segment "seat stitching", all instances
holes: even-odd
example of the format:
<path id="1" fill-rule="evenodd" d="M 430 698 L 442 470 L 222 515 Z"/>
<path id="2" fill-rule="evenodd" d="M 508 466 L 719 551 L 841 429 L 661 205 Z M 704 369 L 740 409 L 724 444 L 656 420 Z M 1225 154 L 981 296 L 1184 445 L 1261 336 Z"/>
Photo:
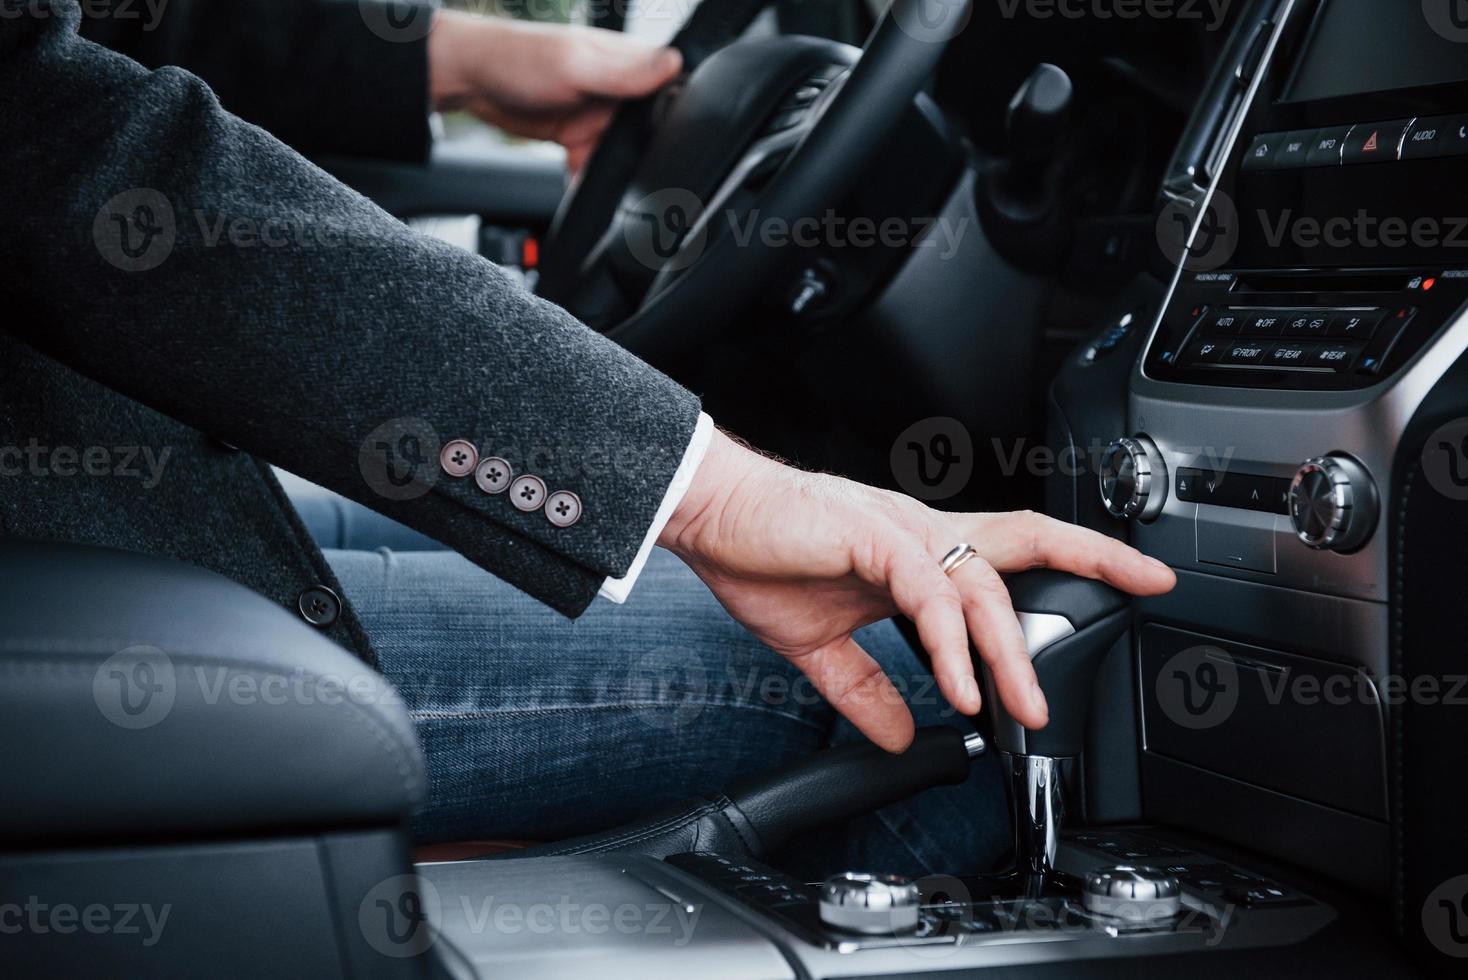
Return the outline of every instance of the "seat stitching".
<path id="1" fill-rule="evenodd" d="M 692 810 L 682 811 L 678 814 L 647 827 L 633 829 L 614 836 L 547 852 L 549 857 L 570 854 L 592 852 L 611 849 L 620 844 L 635 843 L 677 829 L 691 821 L 696 821 L 716 809 L 715 805 L 706 803 Z"/>
<path id="2" fill-rule="evenodd" d="M 827 727 L 810 719 L 765 705 L 739 700 L 701 700 L 672 702 L 656 701 L 631 701 L 577 705 L 560 705 L 529 709 L 515 708 L 494 708 L 463 711 L 441 711 L 430 709 L 410 709 L 409 713 L 413 718 L 423 720 L 471 720 L 504 716 L 532 716 L 571 712 L 620 710 L 632 708 L 678 709 L 690 706 L 709 707 L 731 707 L 762 712 L 807 726 L 819 731 L 825 731 Z"/>

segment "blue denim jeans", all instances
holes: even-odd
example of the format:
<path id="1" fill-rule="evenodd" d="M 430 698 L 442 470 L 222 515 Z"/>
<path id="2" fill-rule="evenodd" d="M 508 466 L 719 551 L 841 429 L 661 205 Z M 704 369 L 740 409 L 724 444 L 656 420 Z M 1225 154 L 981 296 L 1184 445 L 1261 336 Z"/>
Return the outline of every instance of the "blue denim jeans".
<path id="1" fill-rule="evenodd" d="M 415 834 L 424 842 L 488 838 L 551 840 L 608 828 L 689 796 L 719 790 L 742 778 L 861 736 L 820 698 L 802 674 L 735 623 L 696 577 L 672 554 L 656 549 L 625 606 L 599 600 L 577 621 L 568 620 L 413 531 L 338 498 L 311 498 L 297 503 L 380 655 L 383 671 L 401 691 L 417 728 L 430 774 L 430 796 L 415 821 Z M 990 756 L 976 761 L 967 783 L 926 792 L 789 846 L 774 862 L 812 879 L 849 866 L 912 875 L 989 870 L 1005 855 L 1009 839 L 1007 808 L 997 762 Z M 892 621 L 865 628 L 858 637 L 905 694 L 919 725 L 947 724 L 971 731 L 970 722 L 947 705 L 928 672 Z"/>

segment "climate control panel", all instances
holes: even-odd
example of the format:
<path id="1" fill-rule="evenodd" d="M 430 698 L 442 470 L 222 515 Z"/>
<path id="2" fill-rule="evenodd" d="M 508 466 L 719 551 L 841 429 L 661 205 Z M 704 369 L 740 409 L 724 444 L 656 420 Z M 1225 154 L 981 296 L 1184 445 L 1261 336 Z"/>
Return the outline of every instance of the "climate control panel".
<path id="1" fill-rule="evenodd" d="M 1392 375 L 1414 357 L 1456 315 L 1468 296 L 1468 269 L 1427 271 L 1340 273 L 1184 273 L 1149 346 L 1144 363 L 1145 374 L 1155 379 L 1207 385 L 1292 390 L 1348 390 L 1368 387 Z"/>
<path id="2" fill-rule="evenodd" d="M 1358 307 L 1343 309 L 1320 308 L 1228 307 L 1214 310 L 1204 308 L 1188 340 L 1184 344 L 1179 362 L 1183 367 L 1208 369 L 1250 368 L 1288 371 L 1349 372 L 1366 376 L 1377 375 L 1417 313 L 1410 305 L 1393 308 Z"/>

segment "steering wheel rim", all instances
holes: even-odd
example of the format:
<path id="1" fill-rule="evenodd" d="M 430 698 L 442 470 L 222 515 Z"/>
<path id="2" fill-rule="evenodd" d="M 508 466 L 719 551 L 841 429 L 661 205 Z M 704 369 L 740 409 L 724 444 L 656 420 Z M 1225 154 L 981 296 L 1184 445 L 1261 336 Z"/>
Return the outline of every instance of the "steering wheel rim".
<path id="1" fill-rule="evenodd" d="M 970 15 L 969 0 L 896 0 L 867 39 L 859 57 L 811 124 L 754 201 L 761 221 L 784 222 L 784 227 L 835 206 L 848 192 L 935 71 L 947 43 L 963 29 Z M 727 233 L 713 236 L 701 253 L 673 279 L 661 277 L 633 314 L 605 331 L 607 336 L 650 362 L 668 368 L 684 354 L 705 347 L 764 287 L 785 253 L 754 236 L 741 243 Z M 621 114 L 590 161 L 580 186 L 570 193 L 546 249 L 554 287 L 541 293 L 554 300 L 568 294 L 568 268 L 581 275 L 583 261 L 610 226 L 622 193 L 632 185 L 637 163 L 627 164 L 632 135 L 640 144 L 651 109 L 646 101 L 626 108 L 631 121 L 623 122 Z M 694 36 L 690 47 L 699 62 L 738 35 L 763 5 L 763 0 L 706 0 L 678 37 Z M 607 215 L 606 226 L 591 234 L 586 216 L 596 208 Z M 698 13 L 716 3 L 703 26 L 696 25 Z M 574 227 L 574 242 L 563 236 Z M 606 147 L 608 161 L 598 161 Z"/>
<path id="2" fill-rule="evenodd" d="M 570 294 L 580 273 L 580 264 L 611 221 L 617 203 L 634 175 L 652 126 L 661 92 L 650 96 L 621 103 L 579 177 L 570 184 L 542 245 L 537 292 L 558 303 Z M 737 39 L 771 0 L 702 0 L 669 44 L 681 53 L 684 79 L 692 73 L 707 57 Z"/>

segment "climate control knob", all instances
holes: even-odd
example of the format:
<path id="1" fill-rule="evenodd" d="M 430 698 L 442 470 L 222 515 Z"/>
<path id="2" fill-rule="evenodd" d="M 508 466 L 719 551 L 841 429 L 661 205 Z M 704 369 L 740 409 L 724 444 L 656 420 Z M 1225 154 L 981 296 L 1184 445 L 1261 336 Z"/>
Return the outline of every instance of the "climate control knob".
<path id="1" fill-rule="evenodd" d="M 1115 440 L 1103 452 L 1100 459 L 1099 476 L 1101 498 L 1108 512 L 1117 517 L 1150 520 L 1160 514 L 1167 497 L 1167 471 L 1160 452 L 1150 439 L 1144 435 Z"/>
<path id="2" fill-rule="evenodd" d="M 1363 466 L 1350 457 L 1331 455 L 1310 459 L 1297 471 L 1289 490 L 1289 510 L 1294 529 L 1299 539 L 1311 548 L 1348 552 L 1357 549 L 1368 540 L 1375 526 L 1379 508 L 1374 482 Z"/>

